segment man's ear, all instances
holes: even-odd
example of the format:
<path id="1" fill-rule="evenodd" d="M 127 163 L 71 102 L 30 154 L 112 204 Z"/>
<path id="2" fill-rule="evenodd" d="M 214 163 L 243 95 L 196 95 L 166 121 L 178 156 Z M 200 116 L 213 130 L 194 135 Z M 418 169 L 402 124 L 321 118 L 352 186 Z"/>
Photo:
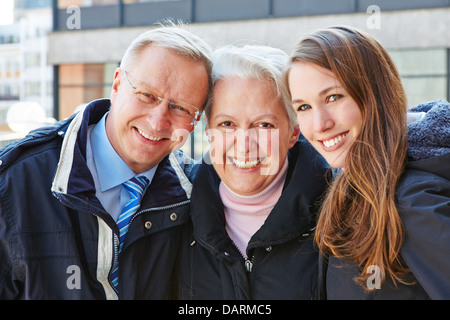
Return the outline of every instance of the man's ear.
<path id="1" fill-rule="evenodd" d="M 118 91 L 121 80 L 121 77 L 120 77 L 122 70 L 120 68 L 116 68 L 114 75 L 114 78 L 112 86 L 112 93 L 110 94 L 116 93 Z"/>

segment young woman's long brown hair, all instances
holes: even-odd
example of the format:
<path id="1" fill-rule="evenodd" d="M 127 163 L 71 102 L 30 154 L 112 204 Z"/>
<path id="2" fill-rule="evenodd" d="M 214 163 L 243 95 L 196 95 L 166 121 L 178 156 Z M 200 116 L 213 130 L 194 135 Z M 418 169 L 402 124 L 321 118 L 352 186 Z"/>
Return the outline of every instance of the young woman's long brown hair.
<path id="1" fill-rule="evenodd" d="M 395 199 L 395 190 L 405 165 L 407 150 L 406 111 L 406 97 L 397 69 L 385 49 L 371 36 L 350 27 L 339 26 L 325 29 L 312 34 L 301 41 L 296 48 L 291 61 L 310 62 L 331 70 L 358 105 L 362 113 L 363 123 L 360 135 L 351 147 L 346 160 L 346 166 L 342 173 L 334 180 L 324 201 L 318 221 L 315 238 L 321 252 L 356 262 L 360 268 L 361 274 L 356 280 L 364 286 L 369 275 L 368 269 L 372 264 L 380 267 L 382 281 L 389 276 L 394 282 L 402 280 L 407 271 L 398 255 L 403 239 L 403 230 Z"/>

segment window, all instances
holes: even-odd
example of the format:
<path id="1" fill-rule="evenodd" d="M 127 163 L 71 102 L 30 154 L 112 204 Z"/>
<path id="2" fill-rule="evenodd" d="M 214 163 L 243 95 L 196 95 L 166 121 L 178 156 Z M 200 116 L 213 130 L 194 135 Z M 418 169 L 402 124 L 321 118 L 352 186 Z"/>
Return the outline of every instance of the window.
<path id="1" fill-rule="evenodd" d="M 449 95 L 449 83 L 450 79 L 448 62 L 449 60 L 448 54 L 449 50 L 444 48 L 436 48 L 434 49 L 420 49 L 392 50 L 389 52 L 395 63 L 399 71 L 407 95 L 409 108 L 427 101 L 438 99 L 448 99 Z"/>
<path id="2" fill-rule="evenodd" d="M 173 1 L 179 1 L 177 0 L 123 0 L 124 5 L 125 4 L 134 3 L 139 3 L 152 2 Z"/>
<path id="3" fill-rule="evenodd" d="M 83 64 L 63 65 L 59 66 L 59 118 L 63 119 L 70 116 L 79 106 L 90 102 L 93 100 L 103 98 L 109 98 L 115 69 L 119 63 L 107 63 L 103 64 Z"/>
<path id="4" fill-rule="evenodd" d="M 119 0 L 58 0 L 58 8 L 60 9 L 64 9 L 74 5 L 80 7 L 90 7 L 94 6 L 111 5 L 117 5 L 119 4 Z"/>

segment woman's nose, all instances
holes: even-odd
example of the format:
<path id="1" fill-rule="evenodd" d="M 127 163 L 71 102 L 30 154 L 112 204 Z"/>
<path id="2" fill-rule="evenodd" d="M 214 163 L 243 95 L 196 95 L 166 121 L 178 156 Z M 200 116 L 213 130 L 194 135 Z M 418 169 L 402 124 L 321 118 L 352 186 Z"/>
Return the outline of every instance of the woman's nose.
<path id="1" fill-rule="evenodd" d="M 324 132 L 330 129 L 334 126 L 334 121 L 332 115 L 329 111 L 324 108 L 316 108 L 314 116 L 314 128 L 316 132 Z"/>
<path id="2" fill-rule="evenodd" d="M 257 149 L 257 134 L 256 130 L 252 129 L 247 130 L 241 129 L 237 129 L 234 136 L 234 140 L 236 151 L 239 154 L 249 154 Z"/>

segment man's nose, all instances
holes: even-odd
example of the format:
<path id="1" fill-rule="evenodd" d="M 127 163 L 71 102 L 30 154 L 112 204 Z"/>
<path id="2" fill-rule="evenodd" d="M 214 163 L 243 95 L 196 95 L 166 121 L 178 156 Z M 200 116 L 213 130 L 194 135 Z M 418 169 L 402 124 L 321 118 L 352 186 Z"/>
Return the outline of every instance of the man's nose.
<path id="1" fill-rule="evenodd" d="M 170 120 L 169 103 L 165 100 L 160 100 L 159 104 L 151 108 L 150 109 L 147 115 L 147 120 L 153 130 L 160 131 L 166 129 L 170 126 Z"/>

